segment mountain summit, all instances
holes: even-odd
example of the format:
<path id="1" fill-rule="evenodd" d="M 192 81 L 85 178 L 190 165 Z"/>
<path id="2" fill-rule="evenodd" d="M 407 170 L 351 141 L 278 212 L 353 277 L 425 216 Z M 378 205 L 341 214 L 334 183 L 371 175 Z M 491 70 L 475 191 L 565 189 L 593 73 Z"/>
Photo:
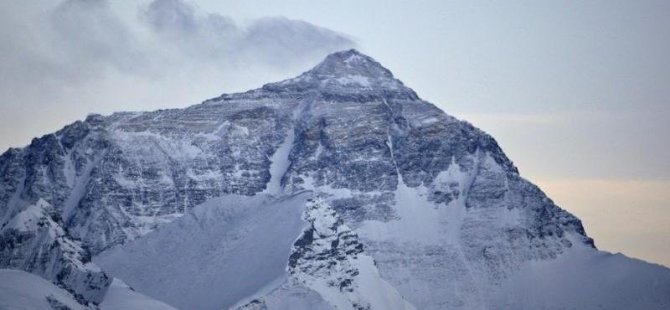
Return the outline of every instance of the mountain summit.
<path id="1" fill-rule="evenodd" d="M 278 92 L 295 91 L 318 91 L 335 96 L 353 96 L 357 97 L 372 96 L 385 96 L 417 98 L 416 94 L 410 89 L 404 86 L 402 82 L 394 78 L 393 74 L 372 58 L 361 53 L 354 49 L 335 53 L 326 57 L 326 59 L 312 69 L 295 78 L 276 83 L 267 84 L 263 86 L 263 90 L 270 90 Z"/>
<path id="2" fill-rule="evenodd" d="M 325 60 L 309 71 L 305 74 L 315 77 L 317 79 L 352 76 L 358 76 L 370 79 L 381 79 L 390 80 L 394 79 L 393 74 L 379 63 L 370 57 L 363 54 L 354 49 L 344 51 L 331 54 L 325 58 Z"/>
<path id="3" fill-rule="evenodd" d="M 107 116 L 93 115 L 35 140 L 23 149 L 11 149 L 0 157 L 0 267 L 28 271 L 58 286 L 33 295 L 50 305 L 79 303 L 83 306 L 132 309 L 147 303 L 189 309 L 495 309 L 633 308 L 666 309 L 670 306 L 670 269 L 597 250 L 578 218 L 556 206 L 538 187 L 524 179 L 493 138 L 468 123 L 451 117 L 430 103 L 424 101 L 375 60 L 353 49 L 329 55 L 321 64 L 299 76 L 242 93 L 226 94 L 187 108 L 135 113 L 122 112 Z M 29 274 L 26 281 L 44 284 Z M 15 280 L 21 273 L 7 272 Z M 0 297 L 6 287 L 0 280 Z"/>

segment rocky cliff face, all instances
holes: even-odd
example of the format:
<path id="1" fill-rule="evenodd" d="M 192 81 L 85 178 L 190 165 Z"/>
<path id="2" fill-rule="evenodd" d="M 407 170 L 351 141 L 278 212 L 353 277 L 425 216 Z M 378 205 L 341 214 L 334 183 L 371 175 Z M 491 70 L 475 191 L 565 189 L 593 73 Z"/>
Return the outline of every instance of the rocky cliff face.
<path id="1" fill-rule="evenodd" d="M 178 218 L 211 199 L 229 194 L 252 196 L 262 193 L 279 196 L 307 190 L 322 198 L 328 211 L 313 209 L 304 216 L 311 225 L 296 242 L 287 263 L 290 273 L 301 278 L 248 306 L 266 307 L 292 288 L 321 295 L 321 305 L 335 305 L 319 287 L 331 282 L 345 297 L 347 306 L 364 308 L 377 303 L 347 291 L 355 285 L 359 256 L 375 261 L 368 272 L 393 294 L 421 309 L 488 307 L 493 300 L 489 292 L 532 261 L 553 260 L 574 247 L 592 249 L 593 244 L 577 218 L 556 206 L 540 189 L 523 179 L 492 137 L 463 121 L 455 119 L 419 97 L 377 62 L 353 49 L 328 56 L 321 64 L 297 77 L 243 93 L 223 95 L 188 108 L 140 113 L 117 113 L 110 116 L 92 115 L 55 133 L 36 139 L 24 149 L 11 149 L 0 157 L 0 216 L 2 225 L 0 266 L 23 269 L 53 280 L 89 301 L 98 302 L 111 280 L 103 273 L 86 264 L 89 257 L 131 242 Z M 18 229 L 28 212 L 35 215 L 36 225 Z M 320 229 L 317 224 L 330 217 L 333 222 Z"/>

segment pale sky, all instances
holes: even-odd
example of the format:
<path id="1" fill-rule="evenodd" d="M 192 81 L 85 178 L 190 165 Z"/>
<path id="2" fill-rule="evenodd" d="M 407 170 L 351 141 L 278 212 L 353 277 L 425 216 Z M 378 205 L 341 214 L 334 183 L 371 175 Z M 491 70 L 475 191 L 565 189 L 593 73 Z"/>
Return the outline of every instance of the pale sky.
<path id="1" fill-rule="evenodd" d="M 28 144 L 32 137 L 51 132 L 91 112 L 108 113 L 115 111 L 184 107 L 225 92 L 241 91 L 293 76 L 311 67 L 329 52 L 354 46 L 382 63 L 424 99 L 492 134 L 525 177 L 539 185 L 557 204 L 580 217 L 599 248 L 670 266 L 670 137 L 670 18 L 669 1 L 347 1 L 288 0 L 284 1 L 232 1 L 210 0 L 180 2 L 176 0 L 146 1 L 55 0 L 23 1 L 0 0 L 0 149 Z"/>

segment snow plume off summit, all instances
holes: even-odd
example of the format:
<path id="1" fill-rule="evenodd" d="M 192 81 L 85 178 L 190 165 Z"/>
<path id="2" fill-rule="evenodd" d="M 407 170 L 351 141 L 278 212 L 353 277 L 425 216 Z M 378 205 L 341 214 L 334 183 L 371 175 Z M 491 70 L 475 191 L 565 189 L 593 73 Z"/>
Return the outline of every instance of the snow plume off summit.
<path id="1" fill-rule="evenodd" d="M 0 267 L 8 269 L 0 280 L 0 307 L 19 308 L 27 298 L 34 309 L 64 305 L 110 309 L 227 309 L 624 309 L 670 309 L 670 269 L 597 250 L 577 218 L 554 204 L 538 187 L 524 179 L 491 136 L 424 101 L 378 62 L 354 49 L 331 54 L 317 66 L 299 76 L 242 93 L 227 94 L 184 109 L 94 115 L 37 139 L 23 149 L 10 149 L 0 157 Z M 19 283 L 35 283 L 41 292 L 23 292 Z"/>

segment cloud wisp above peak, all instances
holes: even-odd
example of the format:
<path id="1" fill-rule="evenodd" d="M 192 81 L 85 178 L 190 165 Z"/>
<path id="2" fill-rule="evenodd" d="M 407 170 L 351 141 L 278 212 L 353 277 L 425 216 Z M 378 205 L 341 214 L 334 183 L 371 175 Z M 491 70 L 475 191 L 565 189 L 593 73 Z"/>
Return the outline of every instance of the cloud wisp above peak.
<path id="1" fill-rule="evenodd" d="M 0 149 L 24 145 L 33 137 L 52 131 L 91 112 L 108 113 L 119 110 L 147 110 L 189 105 L 224 92 L 243 90 L 299 73 L 331 52 L 357 46 L 349 36 L 307 22 L 279 17 L 268 17 L 255 20 L 246 25 L 239 24 L 232 17 L 218 13 L 206 12 L 184 0 L 155 0 L 141 4 L 100 0 L 74 0 L 54 1 L 44 0 L 36 3 L 0 1 L 0 81 L 0 103 L 3 113 L 0 117 Z"/>
<path id="2" fill-rule="evenodd" d="M 163 39 L 170 42 L 173 47 L 190 55 L 212 60 L 227 59 L 228 63 L 243 64 L 253 62 L 257 65 L 266 65 L 278 67 L 294 64 L 306 58 L 321 57 L 330 52 L 355 45 L 352 39 L 343 34 L 302 21 L 289 19 L 282 17 L 267 17 L 259 19 L 244 27 L 237 25 L 232 18 L 216 13 L 200 12 L 182 0 L 155 0 L 140 12 L 140 18 L 149 28 Z"/>
<path id="3" fill-rule="evenodd" d="M 101 65 L 110 65 L 122 71 L 138 71 L 149 65 L 157 65 L 164 68 L 166 58 L 177 58 L 179 64 L 190 61 L 198 64 L 207 63 L 226 68 L 239 65 L 271 65 L 277 69 L 303 62 L 307 58 L 318 56 L 340 49 L 355 46 L 353 40 L 346 35 L 302 21 L 278 17 L 267 17 L 256 20 L 247 26 L 238 25 L 232 18 L 221 14 L 204 12 L 183 0 L 155 0 L 147 4 L 136 7 L 134 13 L 122 12 L 114 7 L 112 2 L 104 0 L 67 0 L 57 5 L 49 14 L 50 28 L 54 30 L 58 45 L 54 47 L 63 51 L 78 62 L 83 60 L 95 62 Z"/>

